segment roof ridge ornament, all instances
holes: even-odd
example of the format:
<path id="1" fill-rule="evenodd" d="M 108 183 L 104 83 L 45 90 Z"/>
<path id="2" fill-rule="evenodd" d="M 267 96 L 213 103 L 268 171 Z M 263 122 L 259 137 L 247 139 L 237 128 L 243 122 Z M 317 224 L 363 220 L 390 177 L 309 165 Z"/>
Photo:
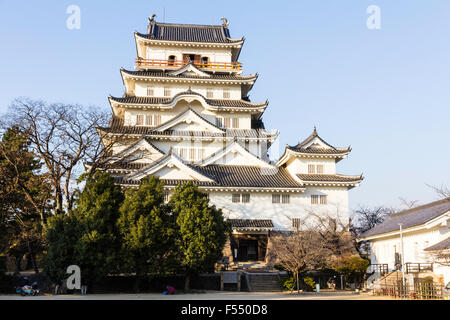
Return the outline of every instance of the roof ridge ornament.
<path id="1" fill-rule="evenodd" d="M 228 20 L 224 17 L 221 17 L 222 22 L 223 21 L 222 25 L 224 28 L 228 28 L 229 24 Z"/>
<path id="2" fill-rule="evenodd" d="M 155 20 L 156 14 L 153 13 L 148 19 L 149 21 L 149 23 L 147 27 L 147 34 L 150 34 L 152 39 L 153 38 L 154 38 L 153 30 L 153 26 L 156 22 Z"/>

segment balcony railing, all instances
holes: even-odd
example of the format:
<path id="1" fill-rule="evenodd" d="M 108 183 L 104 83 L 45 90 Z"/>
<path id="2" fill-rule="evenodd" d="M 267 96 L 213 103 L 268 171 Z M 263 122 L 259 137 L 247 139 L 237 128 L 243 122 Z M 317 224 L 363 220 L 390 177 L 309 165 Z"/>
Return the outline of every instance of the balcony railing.
<path id="1" fill-rule="evenodd" d="M 418 273 L 430 271 L 433 272 L 433 264 L 431 263 L 407 263 L 405 264 L 406 268 L 406 273 Z"/>
<path id="2" fill-rule="evenodd" d="M 180 60 L 170 60 L 150 59 L 136 58 L 136 67 L 150 67 L 173 68 L 178 68 L 185 65 L 190 61 Z M 224 62 L 208 62 L 195 60 L 191 62 L 199 68 L 216 70 L 231 71 L 242 71 L 242 64 L 239 62 L 230 62 L 232 63 Z"/>
<path id="3" fill-rule="evenodd" d="M 388 264 L 372 264 L 368 267 L 368 271 L 366 272 L 370 273 L 375 272 L 380 274 L 380 276 L 383 276 L 388 273 Z"/>

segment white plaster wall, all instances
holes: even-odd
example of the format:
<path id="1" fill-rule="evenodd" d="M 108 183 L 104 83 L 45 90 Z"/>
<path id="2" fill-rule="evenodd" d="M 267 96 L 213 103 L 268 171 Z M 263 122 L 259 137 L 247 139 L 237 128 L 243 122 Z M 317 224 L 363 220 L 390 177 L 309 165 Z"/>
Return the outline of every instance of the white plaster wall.
<path id="1" fill-rule="evenodd" d="M 405 263 L 431 263 L 433 262 L 428 253 L 424 249 L 446 239 L 450 234 L 450 229 L 447 227 L 438 227 L 430 229 L 416 232 L 403 232 L 404 260 Z M 387 263 L 390 271 L 394 269 L 395 265 L 395 252 L 401 253 L 400 235 L 387 238 L 370 240 L 370 255 L 372 264 L 378 263 L 383 264 Z M 450 282 L 450 267 L 446 267 L 435 264 L 435 273 L 444 275 L 445 283 Z"/>
<path id="2" fill-rule="evenodd" d="M 136 81 L 134 89 L 134 95 L 140 97 L 147 97 L 147 88 L 152 86 L 154 93 L 153 97 L 166 97 L 164 94 L 164 89 L 168 87 L 171 91 L 170 97 L 172 97 L 179 93 L 187 91 L 190 87 L 192 91 L 193 91 L 207 97 L 207 92 L 211 91 L 213 93 L 213 97 L 210 99 L 225 99 L 223 96 L 223 91 L 225 90 L 229 92 L 230 96 L 229 100 L 239 100 L 242 98 L 241 87 L 239 84 L 233 85 L 224 85 L 216 86 L 209 84 L 204 85 L 200 84 L 184 84 L 172 83 L 168 82 L 164 83 L 158 82 L 158 83 L 146 81 Z M 129 91 L 128 94 L 133 95 Z"/>
<path id="3" fill-rule="evenodd" d="M 290 161 L 288 161 L 286 167 L 289 172 L 294 175 L 300 173 L 308 173 L 308 165 L 310 164 L 319 165 L 323 165 L 323 174 L 336 174 L 336 164 L 334 159 L 326 159 L 304 158 L 292 157 Z"/>
<path id="4" fill-rule="evenodd" d="M 306 218 L 312 213 L 310 212 L 334 215 L 336 214 L 336 207 L 331 205 L 311 205 L 309 196 L 313 191 L 307 191 L 304 193 L 290 193 L 290 204 L 272 204 L 272 193 L 251 193 L 249 203 L 232 203 L 232 192 L 213 192 L 209 193 L 211 203 L 223 209 L 225 216 L 229 218 L 256 219 L 272 219 L 276 230 L 289 230 L 292 224 L 291 220 L 287 217 L 294 218 Z M 337 203 L 341 210 L 338 214 L 343 221 L 348 221 L 348 209 L 345 213 L 347 202 L 346 198 L 347 190 L 341 190 L 330 188 L 326 189 L 324 188 L 322 192 L 326 191 L 330 202 Z"/>
<path id="5" fill-rule="evenodd" d="M 220 117 L 239 118 L 239 129 L 251 129 L 251 115 L 248 113 L 228 113 L 218 112 L 207 110 L 197 101 L 190 103 L 184 101 L 180 101 L 177 106 L 170 110 L 166 110 L 160 111 L 153 109 L 148 110 L 136 109 L 125 109 L 124 114 L 124 126 L 132 126 L 136 125 L 136 117 L 138 114 L 149 115 L 161 115 L 161 124 L 170 120 L 176 117 L 185 111 L 190 108 L 197 112 L 205 119 L 213 124 L 216 124 L 216 118 Z M 199 131 L 204 131 L 203 129 Z"/>
<path id="6" fill-rule="evenodd" d="M 151 46 L 147 45 L 146 50 L 146 57 L 143 58 L 152 59 L 156 59 L 167 60 L 169 56 L 174 55 L 176 56 L 176 60 L 183 60 L 183 54 L 193 54 L 209 57 L 210 62 L 231 62 L 232 55 L 231 48 L 198 48 L 178 46 L 176 47 L 168 47 L 152 45 Z"/>

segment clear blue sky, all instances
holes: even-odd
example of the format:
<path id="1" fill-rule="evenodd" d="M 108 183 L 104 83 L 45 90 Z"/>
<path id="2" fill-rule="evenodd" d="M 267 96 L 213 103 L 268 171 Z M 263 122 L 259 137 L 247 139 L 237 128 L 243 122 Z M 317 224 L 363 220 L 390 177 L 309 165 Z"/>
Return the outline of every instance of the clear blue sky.
<path id="1" fill-rule="evenodd" d="M 228 19 L 232 37 L 246 36 L 246 41 L 240 57 L 246 74 L 258 72 L 260 76 L 250 96 L 254 102 L 269 99 L 270 104 L 263 118 L 267 127 L 281 130 L 279 145 L 294 144 L 308 136 L 316 125 L 321 136 L 335 146 L 351 145 L 353 150 L 349 157 L 337 165 L 341 173 L 356 174 L 363 172 L 366 178 L 360 187 L 350 191 L 351 208 L 359 204 L 374 205 L 399 205 L 399 197 L 425 202 L 435 200 L 438 196 L 425 184 L 450 186 L 450 89 L 449 85 L 450 65 L 450 1 L 383 1 L 379 0 L 317 1 L 166 1 L 14 1 L 0 0 L 0 35 L 2 42 L 0 53 L 1 86 L 0 93 L 0 112 L 4 111 L 15 96 L 26 96 L 52 101 L 78 103 L 109 109 L 107 95 L 122 96 L 123 86 L 119 71 L 120 67 L 131 69 L 136 55 L 133 31 L 146 32 L 147 17 L 156 12 L 158 21 L 179 23 L 220 24 L 222 15 Z M 373 4 L 381 7 L 381 30 L 370 30 L 366 27 L 367 7 Z M 66 28 L 67 7 L 74 4 L 81 8 L 81 30 L 70 30 Z"/>

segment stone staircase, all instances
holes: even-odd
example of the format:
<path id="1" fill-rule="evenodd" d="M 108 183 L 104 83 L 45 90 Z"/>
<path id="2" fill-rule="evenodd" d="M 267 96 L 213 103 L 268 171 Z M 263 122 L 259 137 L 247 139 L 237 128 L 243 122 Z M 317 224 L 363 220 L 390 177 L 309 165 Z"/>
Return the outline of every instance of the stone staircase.
<path id="1" fill-rule="evenodd" d="M 271 292 L 278 291 L 276 292 L 282 291 L 279 274 L 270 272 L 264 273 L 245 272 L 247 283 L 248 290 L 251 292 Z"/>

